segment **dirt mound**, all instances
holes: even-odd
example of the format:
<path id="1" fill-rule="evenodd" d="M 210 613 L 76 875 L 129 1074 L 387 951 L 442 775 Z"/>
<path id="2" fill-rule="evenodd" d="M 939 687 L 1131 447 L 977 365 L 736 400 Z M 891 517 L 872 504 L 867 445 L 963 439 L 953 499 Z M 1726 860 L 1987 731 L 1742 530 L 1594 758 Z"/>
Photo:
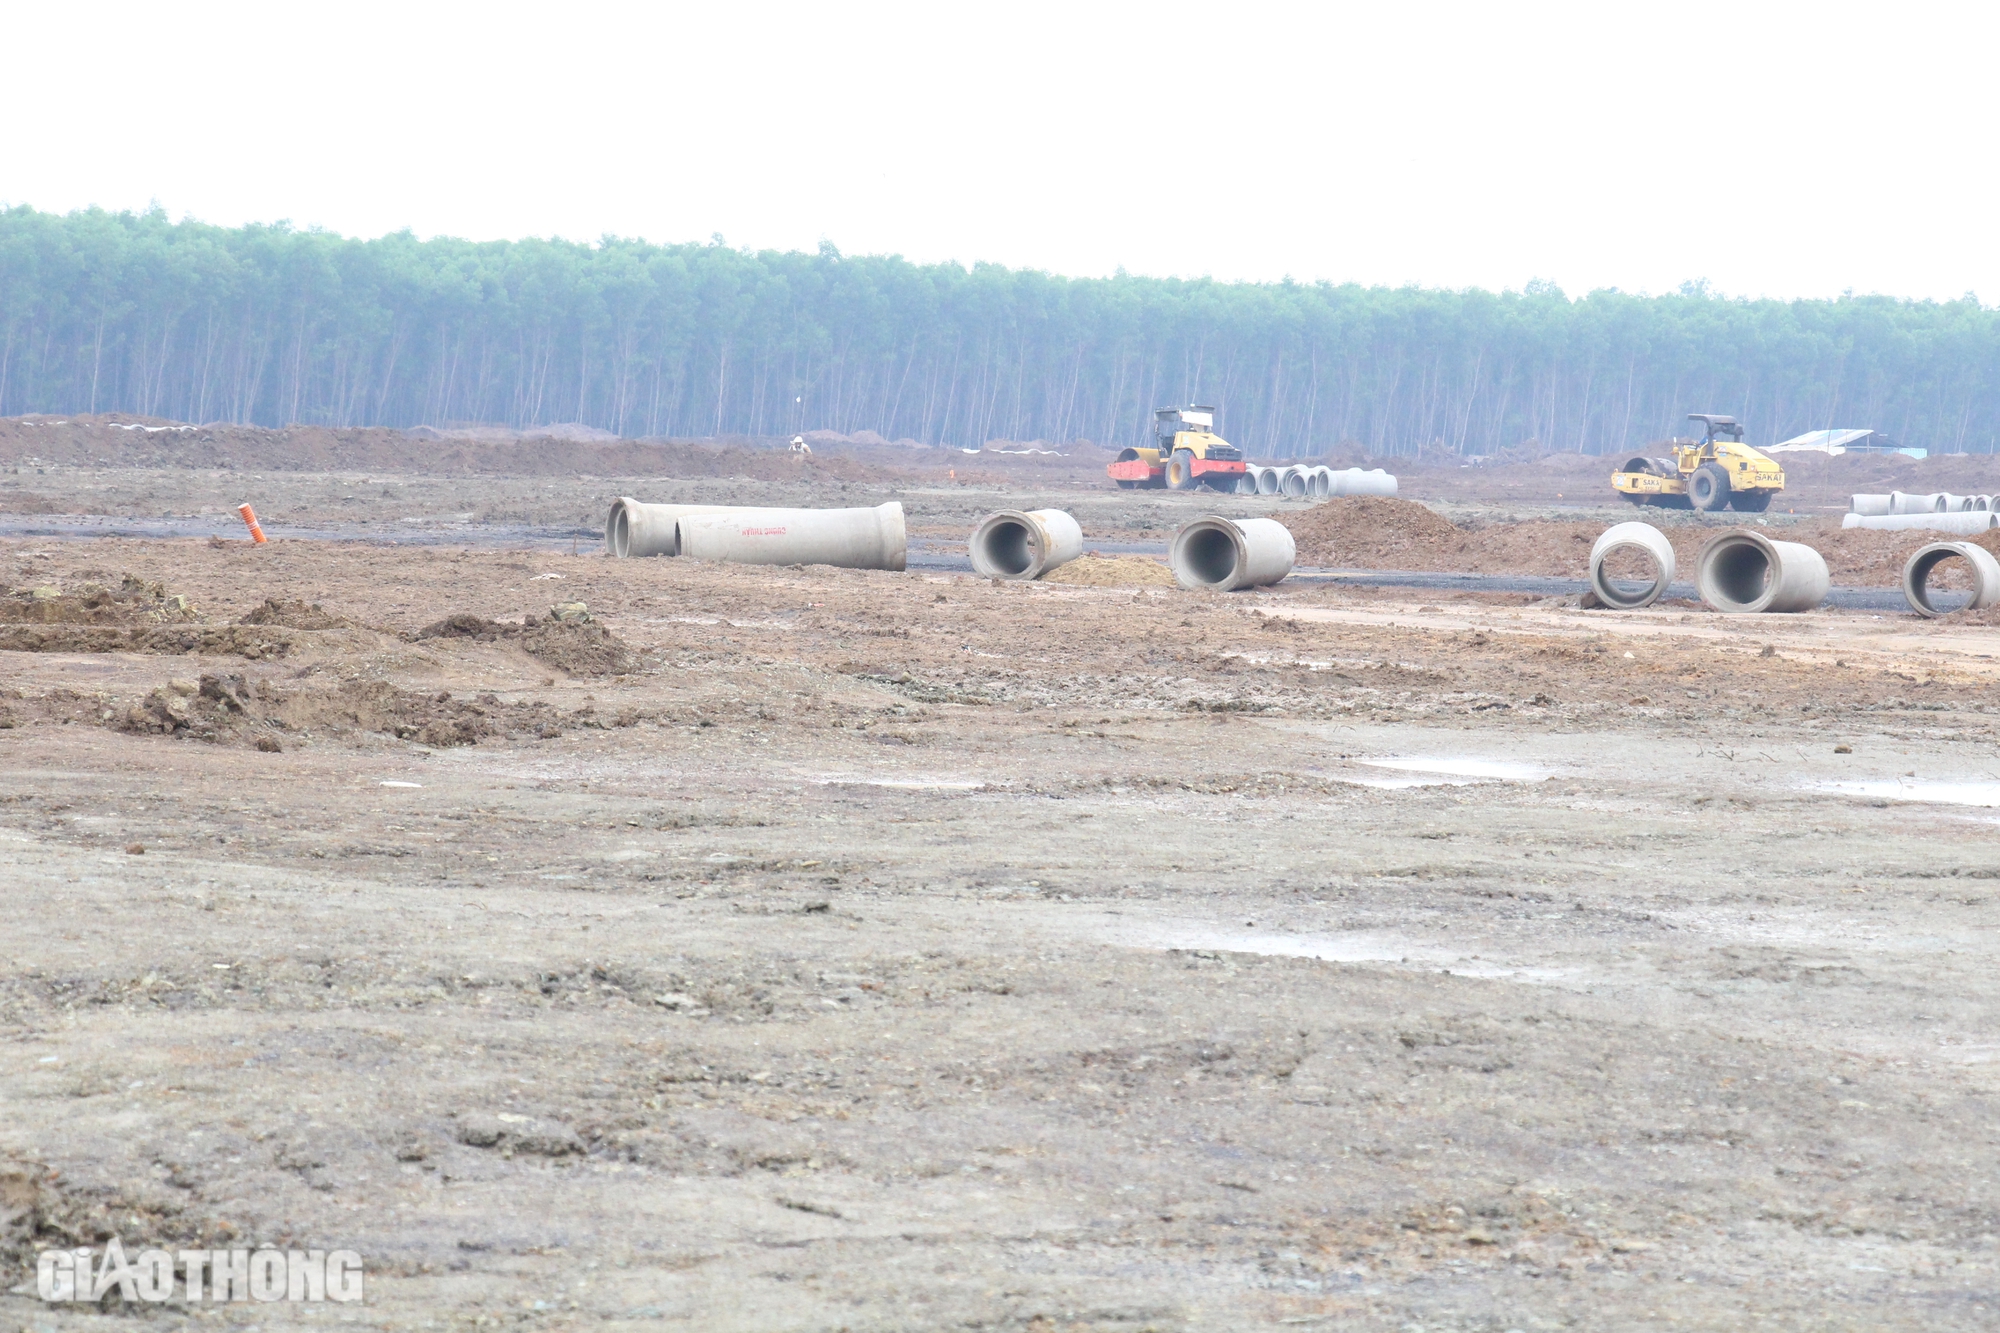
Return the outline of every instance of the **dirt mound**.
<path id="1" fill-rule="evenodd" d="M 1090 553 L 1043 576 L 1040 581 L 1045 583 L 1103 587 L 1174 586 L 1174 578 L 1166 566 L 1158 560 L 1140 556 L 1104 556 Z"/>
<path id="2" fill-rule="evenodd" d="M 54 585 L 5 591 L 0 597 L 0 624 L 135 626 L 193 622 L 199 616 L 184 596 L 169 595 L 161 583 L 149 583 L 127 573 L 116 588 L 88 581 L 66 591 Z"/>
<path id="3" fill-rule="evenodd" d="M 279 659 L 290 653 L 296 641 L 286 632 L 251 626 L 166 625 L 151 628 L 62 624 L 0 624 L 0 651 L 75 653 L 133 652 L 163 654 L 236 655 L 250 660 Z"/>
<path id="4" fill-rule="evenodd" d="M 600 719 L 591 704 L 567 714 L 545 703 L 509 703 L 488 692 L 474 699 L 402 689 L 382 681 L 347 682 L 332 690 L 282 690 L 263 680 L 249 681 L 241 674 L 212 673 L 163 685 L 106 723 L 120 731 L 251 745 L 260 750 L 278 751 L 314 732 L 340 736 L 357 731 L 386 735 L 438 748 L 471 745 L 493 737 L 550 739 L 576 727 L 629 726 L 652 715 L 627 711 L 612 719 Z"/>
<path id="5" fill-rule="evenodd" d="M 1451 523 L 1419 502 L 1383 497 L 1345 497 L 1332 499 L 1309 510 L 1279 519 L 1290 529 L 1298 546 L 1297 563 L 1303 566 L 1425 569 L 1430 565 L 1411 561 L 1427 559 L 1440 545 L 1456 544 L 1464 535 Z"/>
<path id="6" fill-rule="evenodd" d="M 579 677 L 625 674 L 640 669 L 641 657 L 578 605 L 553 610 L 548 617 L 527 616 L 522 623 L 500 622 L 464 613 L 449 616 L 416 632 L 414 639 L 462 638 L 482 642 L 513 642 L 542 663 Z"/>
<path id="7" fill-rule="evenodd" d="M 98 653 L 115 652 L 232 654 L 254 660 L 286 656 L 295 642 L 289 634 L 257 623 L 229 626 L 209 626 L 185 596 L 169 594 L 161 583 L 150 583 L 128 574 L 116 588 L 86 581 L 68 592 L 52 585 L 0 594 L 0 651 Z"/>
<path id="8" fill-rule="evenodd" d="M 318 603 L 306 603 L 302 598 L 285 599 L 267 598 L 265 602 L 247 613 L 236 622 L 238 626 L 272 626 L 310 631 L 357 627 L 357 622 L 325 611 Z"/>

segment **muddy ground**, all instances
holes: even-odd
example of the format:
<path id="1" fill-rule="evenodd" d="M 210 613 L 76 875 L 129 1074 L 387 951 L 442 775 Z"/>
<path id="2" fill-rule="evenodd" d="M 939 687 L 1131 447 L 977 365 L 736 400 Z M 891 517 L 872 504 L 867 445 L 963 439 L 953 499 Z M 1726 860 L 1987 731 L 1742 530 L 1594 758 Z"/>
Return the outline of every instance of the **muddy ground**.
<path id="1" fill-rule="evenodd" d="M 1496 597 L 1352 593 L 1300 582 L 1231 597 L 1154 587 L 986 584 L 962 575 L 720 567 L 535 546 L 23 538 L 0 546 L 0 1100 L 0 1237 L 12 1289 L 40 1247 L 221 1241 L 356 1248 L 369 1264 L 366 1308 L 227 1310 L 224 1324 L 350 1321 L 380 1328 L 999 1329 L 1986 1329 L 2000 1311 L 2000 1199 L 1995 1182 L 1995 826 L 2000 817 L 2000 628 L 1841 612 L 1748 621 L 1681 607 L 1615 616 Z M 626 482 L 372 474 L 415 513 L 456 515 L 501 502 L 581 527 Z M 233 506 L 241 474 L 111 467 L 102 494 L 136 515 Z M 803 479 L 783 495 L 825 504 L 902 487 L 915 525 L 947 534 L 991 498 L 970 484 Z M 1171 522 L 1175 498 L 1070 492 L 1141 533 Z M 284 472 L 299 517 L 332 522 L 342 475 Z M 17 1291 L 0 1298 L 9 1327 L 100 1326 Z"/>

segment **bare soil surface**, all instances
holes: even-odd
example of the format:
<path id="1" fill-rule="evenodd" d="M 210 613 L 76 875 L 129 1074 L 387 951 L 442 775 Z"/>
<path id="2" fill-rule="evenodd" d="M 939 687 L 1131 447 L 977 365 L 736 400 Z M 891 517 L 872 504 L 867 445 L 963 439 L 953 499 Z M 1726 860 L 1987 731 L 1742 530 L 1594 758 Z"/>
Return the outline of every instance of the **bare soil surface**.
<path id="1" fill-rule="evenodd" d="M 2000 820 L 2000 626 L 1841 612 L 1739 619 L 1678 606 L 1622 615 L 1533 605 L 1521 597 L 1341 590 L 1300 580 L 1236 596 L 1180 591 L 1131 553 L 1085 558 L 1070 581 L 1002 586 L 955 574 L 732 567 L 495 544 L 26 538 L 0 545 L 0 1320 L 37 1331 L 102 1324 L 32 1298 L 32 1254 L 55 1245 L 279 1244 L 360 1251 L 369 1301 L 325 1316 L 265 1305 L 224 1320 L 425 1328 L 941 1329 L 1990 1329 L 2000 1308 L 2000 1199 L 1994 1187 L 1995 826 Z M 1040 495 L 1073 500 L 1090 535 L 1162 532 L 1211 499 L 919 477 L 744 480 L 360 473 L 199 469 L 93 464 L 37 474 L 139 515 L 234 505 L 255 478 L 278 511 L 331 523 L 344 493 L 427 516 L 505 507 L 595 521 L 607 495 L 686 489 L 835 505 L 903 495 L 914 523 L 962 536 L 979 512 Z M 1367 546 L 1356 512 L 1227 499 L 1334 545 Z M 1428 543 L 1374 556 L 1508 538 L 1504 511 L 1466 503 Z"/>
<path id="2" fill-rule="evenodd" d="M 1400 498 L 1338 498 L 1277 515 L 1294 533 L 1300 565 L 1344 568 L 1520 574 L 1571 577 L 1587 576 L 1592 546 L 1608 525 L 1605 519 L 1498 521 L 1489 516 L 1451 521 L 1420 502 Z M 1775 539 L 1803 543 L 1821 552 L 1835 584 L 1868 587 L 1900 587 L 1901 572 L 1911 553 L 1931 541 L 1961 539 L 1938 533 L 1841 529 L 1838 520 L 1821 517 L 1758 522 L 1756 517 L 1639 511 L 1608 515 L 1612 521 L 1646 521 L 1668 535 L 1681 577 L 1692 578 L 1701 546 L 1719 532 L 1753 525 Z M 1989 533 L 1975 540 L 1992 548 L 2000 539 Z"/>

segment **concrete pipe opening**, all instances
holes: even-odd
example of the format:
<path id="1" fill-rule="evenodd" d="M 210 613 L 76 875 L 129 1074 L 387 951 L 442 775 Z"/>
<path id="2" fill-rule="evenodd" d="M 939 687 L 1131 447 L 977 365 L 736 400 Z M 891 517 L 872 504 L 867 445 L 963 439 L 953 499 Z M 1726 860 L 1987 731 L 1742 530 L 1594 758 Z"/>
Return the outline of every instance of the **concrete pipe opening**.
<path id="1" fill-rule="evenodd" d="M 622 499 L 613 503 L 607 522 L 606 535 L 607 555 L 622 558 L 628 557 L 630 542 L 630 517 Z"/>
<path id="2" fill-rule="evenodd" d="M 1310 480 L 1305 469 L 1298 467 L 1287 467 L 1283 471 L 1280 483 L 1280 493 L 1287 498 L 1306 498 L 1309 492 Z"/>
<path id="3" fill-rule="evenodd" d="M 1657 527 L 1636 521 L 1617 524 L 1605 531 L 1594 544 L 1590 555 L 1589 578 L 1593 591 L 1604 605 L 1613 609 L 1638 609 L 1650 605 L 1664 595 L 1676 574 L 1675 556 L 1671 543 Z"/>
<path id="4" fill-rule="evenodd" d="M 1261 495 L 1274 496 L 1281 494 L 1282 482 L 1282 469 L 1275 467 L 1264 467 L 1257 470 L 1257 493 Z"/>
<path id="5" fill-rule="evenodd" d="M 999 511 L 983 519 L 969 539 L 969 551 L 975 572 L 981 577 L 1032 580 L 1082 555 L 1082 538 L 1079 525 L 1068 512 L 1053 509 L 1034 511 Z"/>
<path id="6" fill-rule="evenodd" d="M 1903 591 L 1907 602 L 1918 615 L 1935 618 L 1967 610 L 1981 610 L 2000 603 L 2000 561 L 1982 547 L 1970 542 L 1934 542 L 1919 549 L 1907 560 L 1903 573 Z M 1951 563 L 1963 561 L 1963 569 Z"/>
<path id="7" fill-rule="evenodd" d="M 1177 582 L 1185 589 L 1228 591 L 1280 582 L 1291 570 L 1296 552 L 1294 538 L 1285 525 L 1269 519 L 1232 520 L 1213 515 L 1193 522 L 1180 529 L 1170 546 L 1169 562 Z"/>
<path id="8" fill-rule="evenodd" d="M 1312 496 L 1317 499 L 1330 498 L 1334 492 L 1334 481 L 1332 469 L 1325 466 L 1317 466 L 1312 469 Z"/>
<path id="9" fill-rule="evenodd" d="M 1831 585 L 1825 561 L 1816 550 L 1798 543 L 1776 542 L 1754 531 L 1737 530 L 1718 534 L 1705 543 L 1698 556 L 1697 583 L 1702 600 L 1719 613 L 1793 613 L 1812 610 L 1822 603 Z"/>
<path id="10" fill-rule="evenodd" d="M 646 504 L 629 497 L 619 497 L 612 505 L 606 524 L 606 550 L 609 555 L 622 558 L 679 555 L 678 523 L 685 516 L 700 514 L 721 514 L 736 511 L 738 506 Z"/>

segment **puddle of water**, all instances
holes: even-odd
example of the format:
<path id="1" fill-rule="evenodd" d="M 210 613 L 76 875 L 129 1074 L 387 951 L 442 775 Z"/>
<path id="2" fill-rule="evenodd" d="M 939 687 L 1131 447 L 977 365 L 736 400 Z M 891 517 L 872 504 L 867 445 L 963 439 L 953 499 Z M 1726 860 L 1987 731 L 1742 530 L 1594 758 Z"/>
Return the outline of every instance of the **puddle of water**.
<path id="1" fill-rule="evenodd" d="M 842 777 L 815 778 L 817 785 L 861 785 L 886 788 L 921 790 L 967 791 L 984 789 L 987 784 L 977 781 L 907 779 L 877 779 Z"/>
<path id="2" fill-rule="evenodd" d="M 1381 790 L 1399 790 L 1424 787 L 1484 785 L 1489 780 L 1481 778 L 1431 776 L 1383 777 L 1336 774 L 1331 776 L 1337 781 Z"/>
<path id="3" fill-rule="evenodd" d="M 1471 779 L 1532 782 L 1544 780 L 1553 775 L 1549 770 L 1517 761 L 1462 758 L 1407 757 L 1357 761 L 1368 766 L 1425 774 L 1434 774 Z"/>
<path id="4" fill-rule="evenodd" d="M 1211 923 L 1184 921 L 1107 921 L 1091 933 L 1104 942 L 1129 947 L 1168 950 L 1207 950 L 1345 963 L 1386 963 L 1431 969 L 1444 968 L 1459 976 L 1549 984 L 1570 979 L 1571 973 L 1558 969 L 1512 966 L 1419 945 L 1392 937 L 1360 934 L 1344 935 L 1298 934 L 1230 928 Z"/>
<path id="5" fill-rule="evenodd" d="M 1878 799 L 2000 808 L 2000 782 L 1982 781 L 1953 783 L 1897 778 L 1893 779 L 1824 781 L 1804 784 L 1805 790 Z"/>

